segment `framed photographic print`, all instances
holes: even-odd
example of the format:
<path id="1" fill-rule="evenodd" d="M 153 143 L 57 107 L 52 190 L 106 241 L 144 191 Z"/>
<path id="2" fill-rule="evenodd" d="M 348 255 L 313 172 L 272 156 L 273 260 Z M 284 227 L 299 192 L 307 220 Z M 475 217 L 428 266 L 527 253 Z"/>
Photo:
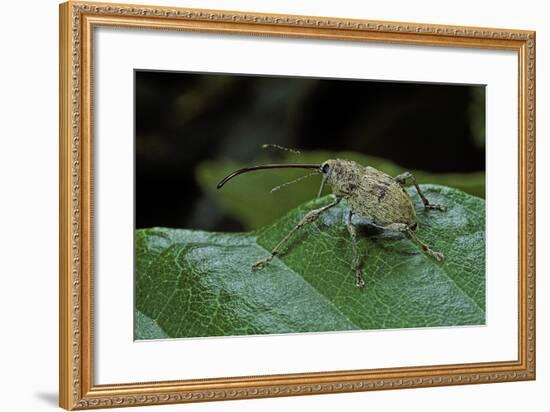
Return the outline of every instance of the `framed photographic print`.
<path id="1" fill-rule="evenodd" d="M 67 409 L 80 409 L 531 380 L 535 374 L 535 32 L 528 31 L 98 3 L 70 2 L 60 5 L 60 405 Z"/>

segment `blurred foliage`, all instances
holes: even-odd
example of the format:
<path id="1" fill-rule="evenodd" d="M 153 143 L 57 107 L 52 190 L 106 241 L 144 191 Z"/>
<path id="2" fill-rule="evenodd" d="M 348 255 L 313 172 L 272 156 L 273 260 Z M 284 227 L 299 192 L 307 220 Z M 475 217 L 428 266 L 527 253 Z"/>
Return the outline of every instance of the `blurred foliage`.
<path id="1" fill-rule="evenodd" d="M 259 147 L 266 142 L 313 151 L 328 150 L 327 156 L 349 152 L 369 154 L 357 159 L 364 164 L 370 164 L 394 175 L 404 170 L 425 171 L 430 174 L 417 172 L 421 182 L 449 185 L 483 197 L 483 175 L 485 168 L 484 126 L 485 120 L 485 86 L 445 84 L 234 74 L 178 72 L 138 70 L 135 75 L 135 219 L 137 228 L 161 226 L 216 231 L 241 231 L 253 226 L 248 217 L 244 226 L 240 223 L 241 215 L 225 205 L 226 190 L 235 191 L 241 177 L 213 196 L 211 184 L 231 168 L 261 162 Z M 270 220 L 316 194 L 319 180 L 316 176 L 272 194 L 268 190 L 301 174 L 269 171 L 255 177 L 241 178 L 266 180 L 266 184 L 245 190 L 231 202 L 251 209 L 281 207 L 279 211 L 268 216 Z M 197 182 L 196 173 L 208 160 L 212 166 L 212 181 L 206 181 L 208 170 Z"/>
<path id="2" fill-rule="evenodd" d="M 468 115 L 470 122 L 470 128 L 473 140 L 479 148 L 485 148 L 486 125 L 485 124 L 485 96 L 486 96 L 484 87 L 479 87 L 470 89 L 471 101 L 468 110 Z"/>
<path id="3" fill-rule="evenodd" d="M 226 160 L 206 161 L 199 164 L 195 173 L 198 184 L 218 205 L 234 218 L 240 221 L 247 230 L 253 230 L 270 223 L 295 207 L 317 196 L 321 179 L 316 174 L 303 180 L 283 187 L 273 192 L 270 190 L 305 175 L 311 172 L 298 169 L 275 169 L 253 172 L 241 175 L 227 183 L 220 191 L 216 189 L 217 183 L 225 176 L 237 169 L 255 164 L 270 163 L 274 160 L 263 157 L 247 164 Z M 296 162 L 317 164 L 332 158 L 339 158 L 353 160 L 363 165 L 370 166 L 395 176 L 406 170 L 390 161 L 353 152 L 310 151 L 297 155 L 289 153 L 277 160 L 286 163 Z M 484 197 L 485 187 L 485 178 L 483 172 L 457 174 L 434 174 L 423 171 L 411 170 L 419 183 L 439 184 L 455 188 L 479 197 Z M 331 190 L 327 185 L 325 193 Z"/>

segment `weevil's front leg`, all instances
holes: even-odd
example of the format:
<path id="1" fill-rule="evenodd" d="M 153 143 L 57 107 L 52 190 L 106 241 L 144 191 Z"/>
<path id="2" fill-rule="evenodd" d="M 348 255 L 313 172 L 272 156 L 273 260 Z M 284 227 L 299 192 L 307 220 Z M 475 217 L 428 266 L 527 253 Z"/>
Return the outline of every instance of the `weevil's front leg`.
<path id="1" fill-rule="evenodd" d="M 253 266 L 253 270 L 259 270 L 263 268 L 269 264 L 273 258 L 277 255 L 279 251 L 297 230 L 304 226 L 317 220 L 322 213 L 338 204 L 341 200 L 341 198 L 337 198 L 334 202 L 320 208 L 309 211 L 289 233 L 275 246 L 271 252 L 270 256 L 257 262 Z"/>
<path id="2" fill-rule="evenodd" d="M 418 238 L 414 232 L 408 225 L 401 223 L 394 223 L 386 226 L 382 226 L 374 225 L 376 227 L 385 230 L 395 232 L 400 232 L 405 234 L 412 240 L 421 247 L 424 252 L 436 260 L 440 262 L 444 260 L 445 256 L 443 253 L 432 250 L 429 246 Z"/>
<path id="3" fill-rule="evenodd" d="M 346 226 L 350 235 L 352 242 L 353 252 L 353 256 L 352 267 L 355 272 L 356 287 L 363 288 L 365 284 L 361 268 L 361 264 L 359 256 L 357 236 L 357 230 L 356 226 L 352 222 L 352 218 L 353 212 L 350 210 L 347 217 Z"/>
<path id="4" fill-rule="evenodd" d="M 414 176 L 411 172 L 407 171 L 395 177 L 394 176 L 394 180 L 403 186 L 407 183 L 405 182 L 410 179 L 415 187 L 417 192 L 421 199 L 425 208 L 434 209 L 442 211 L 446 211 L 447 207 L 443 205 L 434 204 L 430 204 L 429 200 L 425 196 L 422 192 L 418 185 Z"/>

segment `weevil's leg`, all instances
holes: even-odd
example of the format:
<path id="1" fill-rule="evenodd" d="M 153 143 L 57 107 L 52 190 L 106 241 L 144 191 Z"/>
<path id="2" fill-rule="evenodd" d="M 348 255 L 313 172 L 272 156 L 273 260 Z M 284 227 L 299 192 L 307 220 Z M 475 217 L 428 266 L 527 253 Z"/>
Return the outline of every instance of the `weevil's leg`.
<path id="1" fill-rule="evenodd" d="M 446 211 L 447 207 L 443 205 L 434 204 L 430 204 L 429 200 L 425 196 L 422 192 L 418 185 L 414 176 L 411 172 L 407 171 L 395 177 L 394 176 L 394 180 L 403 186 L 407 183 L 405 182 L 410 179 L 415 187 L 417 192 L 421 199 L 425 208 L 434 209 L 442 211 Z"/>
<path id="2" fill-rule="evenodd" d="M 348 215 L 346 222 L 346 226 L 350 235 L 352 242 L 353 252 L 353 256 L 352 267 L 355 272 L 356 287 L 362 288 L 366 285 L 362 273 L 358 248 L 357 235 L 357 230 L 355 226 L 352 222 L 352 217 L 353 213 L 350 209 Z"/>
<path id="3" fill-rule="evenodd" d="M 269 264 L 273 258 L 277 255 L 279 251 L 297 230 L 304 226 L 317 220 L 321 214 L 325 211 L 338 204 L 341 200 L 341 198 L 337 198 L 334 202 L 320 208 L 309 211 L 300 221 L 273 249 L 268 257 L 257 262 L 253 266 L 253 270 L 259 270 L 263 268 Z"/>
<path id="4" fill-rule="evenodd" d="M 422 241 L 415 235 L 414 231 L 407 227 L 407 228 L 406 232 L 408 236 L 424 250 L 428 255 L 432 257 L 437 261 L 441 262 L 445 259 L 445 255 L 443 253 L 436 251 L 432 250 L 427 244 Z"/>
<path id="5" fill-rule="evenodd" d="M 425 243 L 418 238 L 414 232 L 408 225 L 401 223 L 394 223 L 386 226 L 381 226 L 374 224 L 375 227 L 388 231 L 399 232 L 406 234 L 409 238 L 421 247 L 424 252 L 436 260 L 440 262 L 444 260 L 445 258 L 444 254 L 433 250 Z"/>

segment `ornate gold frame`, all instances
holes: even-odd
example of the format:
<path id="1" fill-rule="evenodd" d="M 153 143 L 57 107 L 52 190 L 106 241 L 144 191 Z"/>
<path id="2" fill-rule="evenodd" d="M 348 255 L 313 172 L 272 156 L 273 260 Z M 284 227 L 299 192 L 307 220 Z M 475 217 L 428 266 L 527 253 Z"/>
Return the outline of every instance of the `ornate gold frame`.
<path id="1" fill-rule="evenodd" d="M 77 409 L 268 397 L 497 382 L 535 379 L 535 32 L 526 31 L 313 17 L 127 5 L 70 1 L 60 5 L 60 392 L 59 403 L 64 409 Z M 108 385 L 95 385 L 93 381 L 93 349 L 92 306 L 93 274 L 92 260 L 93 246 L 93 204 L 92 189 L 93 177 L 92 56 L 93 30 L 99 26 L 136 27 L 153 29 L 195 31 L 358 41 L 391 42 L 404 44 L 512 50 L 517 52 L 519 65 L 519 127 L 518 134 L 519 156 L 519 258 L 518 357 L 517 361 L 313 373 Z"/>

